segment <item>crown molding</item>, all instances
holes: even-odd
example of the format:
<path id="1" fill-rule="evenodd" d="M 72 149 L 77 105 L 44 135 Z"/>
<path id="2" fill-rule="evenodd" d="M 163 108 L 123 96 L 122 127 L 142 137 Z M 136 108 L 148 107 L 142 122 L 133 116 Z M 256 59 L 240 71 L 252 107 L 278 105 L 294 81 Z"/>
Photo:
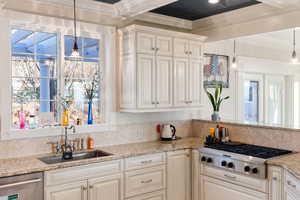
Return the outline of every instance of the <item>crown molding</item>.
<path id="1" fill-rule="evenodd" d="M 173 27 L 186 29 L 188 30 L 192 30 L 192 29 L 193 22 L 192 21 L 178 18 L 164 15 L 148 12 L 147 13 L 141 14 L 134 18 L 136 20 L 144 21 L 145 22 L 154 23 L 162 25 L 165 25 Z"/>
<path id="2" fill-rule="evenodd" d="M 179 0 L 121 0 L 121 1 L 114 4 L 115 8 L 116 11 L 118 16 L 129 17 L 133 17 L 138 15 L 149 11 L 162 6 L 178 1 Z"/>

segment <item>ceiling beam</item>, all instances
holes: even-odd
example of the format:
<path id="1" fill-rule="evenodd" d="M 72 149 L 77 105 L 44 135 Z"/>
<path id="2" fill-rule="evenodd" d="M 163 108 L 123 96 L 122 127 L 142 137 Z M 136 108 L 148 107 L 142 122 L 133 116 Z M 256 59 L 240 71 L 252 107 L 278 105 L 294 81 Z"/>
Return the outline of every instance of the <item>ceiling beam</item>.
<path id="1" fill-rule="evenodd" d="M 300 7 L 300 0 L 257 0 L 263 3 L 274 7 L 281 8 L 285 8 Z"/>
<path id="2" fill-rule="evenodd" d="M 115 4 L 116 14 L 117 16 L 128 17 L 133 17 L 144 13 L 162 6 L 178 1 L 179 0 L 121 0 L 121 1 Z"/>

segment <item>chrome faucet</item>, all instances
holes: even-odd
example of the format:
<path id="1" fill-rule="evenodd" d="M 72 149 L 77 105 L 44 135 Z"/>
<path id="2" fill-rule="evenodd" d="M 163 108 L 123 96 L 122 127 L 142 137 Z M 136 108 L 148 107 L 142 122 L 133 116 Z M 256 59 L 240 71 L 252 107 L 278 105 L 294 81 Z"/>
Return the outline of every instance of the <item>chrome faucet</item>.
<path id="1" fill-rule="evenodd" d="M 76 126 L 72 125 L 68 127 L 66 127 L 68 126 L 64 127 L 65 131 L 65 135 L 63 136 L 65 136 L 64 143 L 62 150 L 62 158 L 65 160 L 72 159 L 73 157 L 73 149 L 72 145 L 69 144 L 68 137 L 68 130 L 72 129 L 73 131 L 73 135 L 76 131 L 75 127 Z"/>

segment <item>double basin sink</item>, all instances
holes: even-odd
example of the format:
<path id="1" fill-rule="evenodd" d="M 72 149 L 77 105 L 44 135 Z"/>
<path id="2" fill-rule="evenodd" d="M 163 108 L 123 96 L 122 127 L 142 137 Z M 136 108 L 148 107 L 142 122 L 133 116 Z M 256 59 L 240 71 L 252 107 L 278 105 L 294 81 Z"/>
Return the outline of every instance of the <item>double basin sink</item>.
<path id="1" fill-rule="evenodd" d="M 83 152 L 73 153 L 73 158 L 71 159 L 67 159 L 67 160 L 62 158 L 62 155 L 60 155 L 45 157 L 39 158 L 39 160 L 47 164 L 54 164 L 66 162 L 82 160 L 86 159 L 97 158 L 109 156 L 114 155 L 100 150 L 94 150 L 96 151 Z"/>

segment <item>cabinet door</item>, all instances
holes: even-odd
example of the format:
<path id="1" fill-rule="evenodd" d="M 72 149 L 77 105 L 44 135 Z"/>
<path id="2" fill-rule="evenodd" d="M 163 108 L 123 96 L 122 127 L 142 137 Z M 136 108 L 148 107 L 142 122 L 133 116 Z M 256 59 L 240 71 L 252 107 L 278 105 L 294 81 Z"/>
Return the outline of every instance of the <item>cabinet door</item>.
<path id="1" fill-rule="evenodd" d="M 154 55 L 156 51 L 155 50 L 155 42 L 156 38 L 155 35 L 144 33 L 138 32 L 137 35 L 137 53 L 141 53 Z"/>
<path id="2" fill-rule="evenodd" d="M 156 59 L 157 64 L 156 71 L 156 95 L 157 107 L 163 108 L 166 107 L 171 107 L 172 105 L 172 77 L 173 62 L 172 57 L 167 57 L 157 56 L 157 61 Z"/>
<path id="3" fill-rule="evenodd" d="M 88 199 L 91 200 L 122 200 L 123 198 L 123 179 L 121 174 L 116 175 L 93 179 L 88 180 L 89 186 L 89 192 Z"/>
<path id="4" fill-rule="evenodd" d="M 168 153 L 167 164 L 167 199 L 170 200 L 190 200 L 191 198 L 191 165 L 190 152 L 188 151 L 177 151 L 179 152 L 174 152 Z"/>
<path id="5" fill-rule="evenodd" d="M 285 198 L 282 200 L 299 200 L 300 198 L 300 196 L 292 191 L 291 192 L 288 188 L 285 192 Z"/>
<path id="6" fill-rule="evenodd" d="M 82 182 L 69 183 L 69 184 L 54 186 L 48 187 L 45 189 L 46 199 L 47 200 L 87 200 L 87 182 L 85 181 L 80 181 Z"/>
<path id="7" fill-rule="evenodd" d="M 157 51 L 157 55 L 162 56 L 172 56 L 173 54 L 173 45 L 172 38 L 170 37 L 161 36 L 157 36 L 156 43 Z"/>
<path id="8" fill-rule="evenodd" d="M 138 104 L 137 107 L 140 108 L 154 108 L 156 107 L 155 102 L 155 57 L 151 55 L 147 55 L 139 54 L 137 58 L 137 88 L 137 100 Z"/>
<path id="9" fill-rule="evenodd" d="M 236 200 L 268 200 L 268 196 L 266 193 L 260 192 L 253 190 L 247 188 L 216 179 L 205 176 L 201 176 L 201 195 L 202 199 L 200 200 L 229 200 L 227 199 Z"/>
<path id="10" fill-rule="evenodd" d="M 202 64 L 201 60 L 197 59 L 192 59 L 190 60 L 189 71 L 189 79 L 188 77 L 189 83 L 189 87 L 188 85 L 189 91 L 189 95 L 188 102 L 189 100 L 189 105 L 193 106 L 197 106 L 201 105 L 201 96 L 203 88 L 202 83 Z"/>
<path id="11" fill-rule="evenodd" d="M 177 57 L 189 57 L 189 41 L 184 39 L 174 39 L 174 56 Z"/>
<path id="12" fill-rule="evenodd" d="M 175 58 L 174 61 L 174 90 L 173 88 L 174 96 L 174 106 L 177 107 L 183 107 L 188 106 L 187 96 L 188 94 L 187 87 L 188 89 L 188 74 L 189 62 L 187 58 Z"/>
<path id="13" fill-rule="evenodd" d="M 278 167 L 270 167 L 268 168 L 269 176 L 269 186 L 270 190 L 269 197 L 270 200 L 282 200 L 283 193 L 282 195 L 283 189 L 282 173 L 282 169 Z"/>
<path id="14" fill-rule="evenodd" d="M 202 57 L 202 43 L 195 41 L 190 41 L 189 44 L 190 58 L 195 59 L 201 59 Z"/>

